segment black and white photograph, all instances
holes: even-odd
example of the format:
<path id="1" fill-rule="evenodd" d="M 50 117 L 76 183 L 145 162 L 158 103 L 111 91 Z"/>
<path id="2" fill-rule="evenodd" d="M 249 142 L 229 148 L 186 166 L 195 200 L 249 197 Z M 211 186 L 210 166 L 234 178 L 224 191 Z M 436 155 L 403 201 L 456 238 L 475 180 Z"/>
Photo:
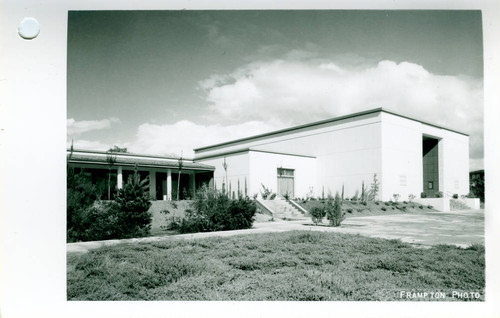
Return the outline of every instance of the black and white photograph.
<path id="1" fill-rule="evenodd" d="M 498 57 L 491 59 L 499 41 L 490 41 L 492 11 L 475 6 L 455 8 L 301 8 L 141 7 L 126 5 L 82 6 L 74 5 L 42 9 L 45 20 L 29 14 L 15 16 L 16 26 L 5 42 L 13 41 L 23 63 L 8 64 L 13 53 L 1 53 L 7 75 L 0 80 L 0 87 L 7 97 L 30 95 L 23 103 L 28 122 L 39 122 L 38 126 L 22 131 L 8 119 L 24 110 L 2 110 L 3 154 L 20 149 L 17 156 L 2 159 L 2 202 L 15 216 L 2 212 L 2 259 L 12 259 L 2 264 L 2 276 L 13 289 L 2 288 L 2 296 L 9 305 L 0 315 L 30 313 L 21 306 L 23 293 L 8 272 L 36 266 L 35 272 L 14 276 L 57 291 L 58 316 L 78 311 L 85 316 L 136 314 L 146 307 L 183 316 L 204 315 L 199 306 L 233 306 L 223 315 L 238 314 L 237 305 L 264 307 L 261 311 L 247 311 L 243 316 L 281 316 L 280 307 L 347 309 L 360 304 L 385 304 L 411 316 L 419 317 L 419 310 L 406 311 L 404 306 L 426 306 L 432 302 L 455 313 L 457 302 L 469 307 L 457 314 L 495 315 L 489 303 L 498 292 L 492 289 L 491 260 L 498 261 L 491 228 L 498 219 L 495 215 L 494 177 L 495 143 L 491 96 L 498 98 L 491 72 L 498 69 Z M 288 309 L 287 316 L 307 316 L 307 311 Z M 28 46 L 44 40 L 36 56 Z M 35 290 L 26 292 L 26 299 L 38 298 Z M 9 76 L 24 63 L 23 70 L 15 78 Z M 43 96 L 44 105 L 36 106 L 36 95 Z M 49 292 L 34 303 L 52 299 Z M 16 191 L 17 201 L 3 198 Z M 57 265 L 50 267 L 42 265 L 48 259 Z M 21 12 L 12 2 L 6 8 Z"/>
<path id="2" fill-rule="evenodd" d="M 481 11 L 437 11 L 233 10 L 227 11 L 70 11 L 68 19 L 68 179 L 67 188 L 68 300 L 273 300 L 277 301 L 398 300 L 484 301 L 484 210 L 482 36 Z"/>

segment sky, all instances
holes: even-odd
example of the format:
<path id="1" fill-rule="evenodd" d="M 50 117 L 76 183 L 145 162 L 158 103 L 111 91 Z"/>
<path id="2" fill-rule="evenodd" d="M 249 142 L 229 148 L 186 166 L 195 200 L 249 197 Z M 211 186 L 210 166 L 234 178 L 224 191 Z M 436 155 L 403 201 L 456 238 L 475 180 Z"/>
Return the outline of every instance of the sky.
<path id="1" fill-rule="evenodd" d="M 362 11 L 322 10 L 300 11 L 75 11 L 69 12 L 68 22 L 67 143 L 78 149 L 107 150 L 115 145 L 127 148 L 129 152 L 160 155 L 181 155 L 192 158 L 194 148 L 379 107 L 470 134 L 470 170 L 483 169 L 483 52 L 481 11 Z"/>

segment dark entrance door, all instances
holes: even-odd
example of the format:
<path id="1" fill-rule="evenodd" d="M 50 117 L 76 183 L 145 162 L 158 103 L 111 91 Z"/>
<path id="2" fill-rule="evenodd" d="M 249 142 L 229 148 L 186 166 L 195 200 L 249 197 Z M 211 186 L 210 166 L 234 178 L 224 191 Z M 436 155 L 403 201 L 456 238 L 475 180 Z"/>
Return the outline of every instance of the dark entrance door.
<path id="1" fill-rule="evenodd" d="M 439 182 L 439 140 L 431 137 L 423 136 L 423 179 L 424 183 L 423 186 L 423 190 L 427 195 L 427 197 L 434 198 L 440 187 Z"/>
<path id="2" fill-rule="evenodd" d="M 278 179 L 278 189 L 277 193 L 279 197 L 284 197 L 288 194 L 288 197 L 293 198 L 294 196 L 294 170 L 292 169 L 279 168 L 277 169 Z"/>

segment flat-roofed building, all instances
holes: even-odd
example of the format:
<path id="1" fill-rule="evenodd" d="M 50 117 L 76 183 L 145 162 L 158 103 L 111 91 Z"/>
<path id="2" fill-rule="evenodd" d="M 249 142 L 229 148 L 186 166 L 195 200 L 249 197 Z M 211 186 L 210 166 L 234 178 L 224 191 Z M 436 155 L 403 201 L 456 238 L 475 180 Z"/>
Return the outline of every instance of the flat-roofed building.
<path id="1" fill-rule="evenodd" d="M 104 192 L 103 199 L 107 199 L 108 180 L 110 180 L 111 196 L 112 199 L 116 188 L 120 189 L 127 180 L 129 176 L 133 174 L 134 168 L 137 165 L 141 179 L 149 177 L 150 192 L 151 196 L 159 200 L 168 200 L 175 199 L 176 195 L 179 171 L 179 158 L 171 157 L 153 156 L 119 152 L 111 152 L 80 150 L 67 150 L 68 157 L 67 161 L 69 166 L 73 168 L 78 172 L 83 170 L 86 176 L 97 186 L 101 193 Z M 213 173 L 216 167 L 201 163 L 196 163 L 191 159 L 182 159 L 182 168 L 180 171 L 180 178 L 179 195 L 180 199 L 192 198 L 196 190 L 203 184 L 209 185 L 213 180 Z"/>
<path id="2" fill-rule="evenodd" d="M 215 167 L 214 176 L 216 187 L 220 189 L 224 186 L 237 192 L 237 185 L 244 186 L 250 196 L 259 193 L 263 185 L 281 196 L 302 197 L 312 194 L 317 197 L 343 191 L 346 198 L 361 192 L 362 182 L 368 190 L 376 173 L 380 186 L 377 200 L 391 200 L 396 193 L 403 201 L 411 194 L 419 198 L 423 191 L 430 197 L 435 197 L 437 192 L 442 192 L 444 196 L 450 196 L 456 193 L 462 195 L 469 193 L 469 136 L 461 132 L 398 114 L 381 108 L 366 111 L 213 145 L 195 149 L 194 162 Z"/>

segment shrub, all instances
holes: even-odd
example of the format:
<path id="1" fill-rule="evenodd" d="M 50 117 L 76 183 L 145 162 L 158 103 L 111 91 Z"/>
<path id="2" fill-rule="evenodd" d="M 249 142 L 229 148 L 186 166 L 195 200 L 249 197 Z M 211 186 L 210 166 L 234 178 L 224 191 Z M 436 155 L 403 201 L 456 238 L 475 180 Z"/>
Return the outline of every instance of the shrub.
<path id="1" fill-rule="evenodd" d="M 439 191 L 440 192 L 436 192 L 435 195 L 436 198 L 442 198 L 443 196 L 443 192 Z"/>
<path id="2" fill-rule="evenodd" d="M 306 199 L 306 201 L 311 199 L 315 196 L 314 193 L 314 187 L 309 187 L 309 190 L 307 194 L 306 195 L 305 201 Z"/>
<path id="3" fill-rule="evenodd" d="M 330 195 L 328 198 L 325 205 L 326 214 L 329 220 L 330 224 L 330 225 L 335 227 L 340 226 L 341 222 L 343 221 L 345 217 L 345 213 L 343 213 L 341 205 L 341 200 L 338 194 L 337 194 L 334 200 Z"/>
<path id="4" fill-rule="evenodd" d="M 382 211 L 386 211 L 387 210 L 386 207 L 382 207 L 381 209 Z"/>
<path id="5" fill-rule="evenodd" d="M 356 190 L 355 194 L 351 199 L 351 201 L 357 201 L 358 199 L 359 194 L 359 190 Z"/>
<path id="6" fill-rule="evenodd" d="M 366 203 L 368 202 L 364 201 L 360 203 L 365 206 L 368 204 Z"/>
<path id="7" fill-rule="evenodd" d="M 452 198 L 454 199 L 458 199 L 459 195 L 458 197 L 458 194 L 453 194 Z"/>
<path id="8" fill-rule="evenodd" d="M 421 192 L 421 198 L 427 198 L 427 193 L 425 192 Z"/>
<path id="9" fill-rule="evenodd" d="M 186 210 L 186 217 L 179 222 L 179 231 L 182 233 L 202 232 L 243 229 L 251 228 L 256 211 L 256 204 L 248 198 L 242 198 L 230 200 L 227 194 L 204 186 L 197 191 L 195 198 L 192 204 L 192 209 Z"/>
<path id="10" fill-rule="evenodd" d="M 269 200 L 274 200 L 276 196 L 276 193 L 271 193 L 270 197 L 269 195 Z"/>
<path id="11" fill-rule="evenodd" d="M 377 199 L 379 190 L 380 184 L 377 178 L 377 176 L 378 175 L 374 174 L 373 179 L 369 193 L 369 200 L 373 200 L 372 201 Z"/>
<path id="12" fill-rule="evenodd" d="M 362 202 L 366 201 L 367 197 L 366 189 L 364 184 L 364 180 L 362 180 L 361 194 L 360 198 Z"/>
<path id="13" fill-rule="evenodd" d="M 377 205 L 379 205 L 379 202 L 377 201 L 374 203 Z"/>
<path id="14" fill-rule="evenodd" d="M 390 203 L 388 202 L 383 203 L 387 206 L 390 206 Z"/>
<path id="15" fill-rule="evenodd" d="M 80 225 L 81 225 L 82 230 L 79 234 L 79 240 L 86 241 L 105 240 L 125 237 L 128 229 L 122 218 L 123 216 L 118 204 L 113 201 L 95 201 L 92 206 L 86 208 L 83 213 Z"/>
<path id="16" fill-rule="evenodd" d="M 477 196 L 472 192 L 470 192 L 466 195 L 464 196 L 467 198 L 477 198 Z"/>
<path id="17" fill-rule="evenodd" d="M 423 206 L 421 205 L 418 207 L 421 209 L 423 209 Z"/>
<path id="18" fill-rule="evenodd" d="M 76 174 L 74 169 L 68 167 L 67 170 L 67 241 L 72 242 L 82 240 L 82 233 L 86 230 L 82 223 L 84 216 L 84 211 L 94 203 L 98 198 L 98 191 L 91 181 L 87 179 L 83 170 Z"/>
<path id="19" fill-rule="evenodd" d="M 254 218 L 256 211 L 256 207 L 255 203 L 251 201 L 247 198 L 239 198 L 239 199 L 231 201 L 229 207 L 229 213 L 230 217 L 229 222 L 229 230 L 246 229 L 251 228 L 253 224 Z"/>
<path id="20" fill-rule="evenodd" d="M 433 209 L 433 206 L 429 205 L 426 207 L 429 209 Z"/>
<path id="21" fill-rule="evenodd" d="M 321 207 L 315 206 L 310 210 L 311 217 L 313 222 L 317 225 L 318 223 L 322 223 L 322 219 L 325 217 L 326 213 L 325 209 Z"/>
<path id="22" fill-rule="evenodd" d="M 270 189 L 265 186 L 265 185 L 261 183 L 262 189 L 263 190 L 260 190 L 261 195 L 263 200 L 269 199 L 268 198 L 272 193 Z"/>
<path id="23" fill-rule="evenodd" d="M 411 194 L 409 194 L 408 197 L 408 199 L 410 203 L 415 199 L 415 195 Z"/>
<path id="24" fill-rule="evenodd" d="M 149 190 L 149 179 L 140 180 L 140 176 L 136 165 L 134 170 L 134 174 L 129 177 L 126 184 L 124 184 L 123 188 L 118 190 L 115 200 L 119 207 L 122 213 L 121 219 L 122 217 L 123 226 L 127 227 L 127 231 L 124 233 L 124 237 L 132 237 L 148 235 L 151 227 L 152 218 L 152 214 L 148 211 L 151 206 Z"/>
<path id="25" fill-rule="evenodd" d="M 348 213 L 352 213 L 353 211 L 353 209 L 349 208 L 347 210 Z"/>
<path id="26" fill-rule="evenodd" d="M 400 197 L 400 195 L 398 194 L 393 194 L 394 202 L 398 202 L 398 200 Z"/>

